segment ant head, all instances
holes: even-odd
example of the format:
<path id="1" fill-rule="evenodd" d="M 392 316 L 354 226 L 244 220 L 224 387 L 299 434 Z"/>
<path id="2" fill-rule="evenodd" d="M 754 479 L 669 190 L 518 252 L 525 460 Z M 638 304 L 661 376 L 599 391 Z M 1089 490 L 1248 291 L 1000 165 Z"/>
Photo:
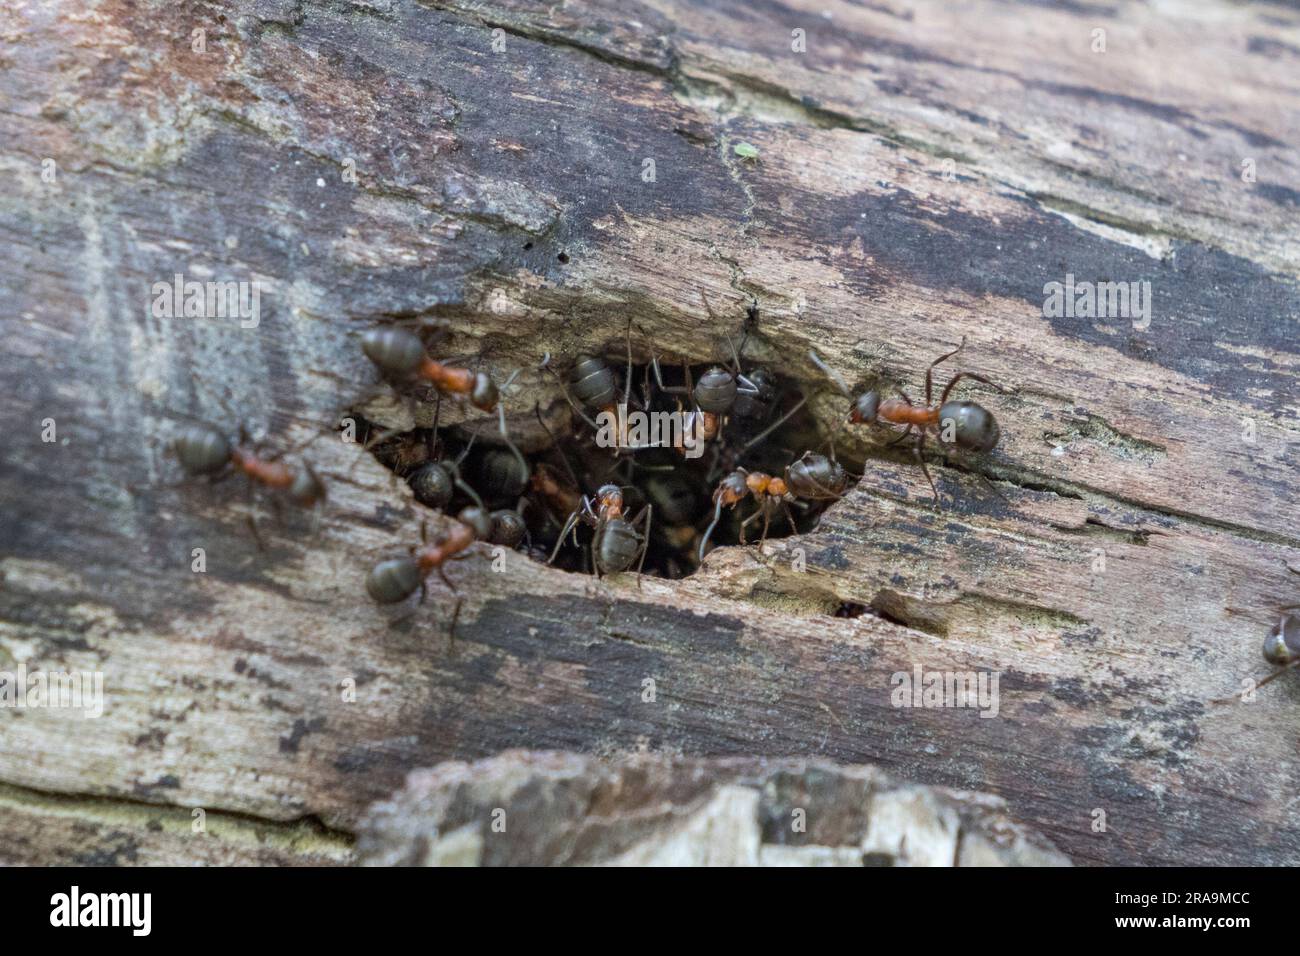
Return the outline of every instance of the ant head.
<path id="1" fill-rule="evenodd" d="M 291 500 L 303 507 L 311 507 L 324 500 L 326 496 L 326 489 L 322 481 L 310 467 L 304 463 L 302 467 L 297 471 L 288 493 Z"/>
<path id="2" fill-rule="evenodd" d="M 491 513 L 492 528 L 490 537 L 491 543 L 514 549 L 523 541 L 526 531 L 526 524 L 523 517 L 515 510 L 503 509 Z"/>
<path id="3" fill-rule="evenodd" d="M 610 507 L 617 509 L 622 507 L 623 499 L 622 489 L 618 485 L 608 484 L 600 487 L 597 492 L 597 498 L 600 505 L 607 508 Z"/>
<path id="4" fill-rule="evenodd" d="M 1000 429 L 993 415 L 986 409 L 973 401 L 948 401 L 940 409 L 939 437 L 941 441 L 947 441 L 962 449 L 982 453 L 991 451 L 999 441 Z"/>
<path id="5" fill-rule="evenodd" d="M 361 344 L 363 352 L 383 372 L 395 375 L 404 375 L 413 372 L 426 356 L 423 344 L 416 334 L 406 329 L 391 326 L 368 330 L 363 336 Z"/>
<path id="6" fill-rule="evenodd" d="M 1269 663 L 1280 667 L 1289 665 L 1300 656 L 1300 615 L 1286 614 L 1269 632 L 1263 644 L 1263 656 Z"/>
<path id="7" fill-rule="evenodd" d="M 378 603 L 385 604 L 397 603 L 407 598 L 418 589 L 422 580 L 417 562 L 411 556 L 404 556 L 399 558 L 383 560 L 373 567 L 366 579 L 366 589 L 371 598 Z"/>
<path id="8" fill-rule="evenodd" d="M 745 496 L 748 491 L 748 473 L 741 468 L 725 476 L 719 484 L 714 497 L 721 500 L 723 504 L 734 504 Z"/>
<path id="9" fill-rule="evenodd" d="M 490 538 L 493 525 L 490 513 L 484 508 L 477 506 L 467 506 L 460 511 L 457 516 L 458 520 L 472 529 L 477 540 L 486 540 Z"/>
<path id="10" fill-rule="evenodd" d="M 213 474 L 225 466 L 230 459 L 232 451 L 230 443 L 222 434 L 211 428 L 202 426 L 189 426 L 182 430 L 174 439 L 173 448 L 177 458 L 184 470 L 191 475 Z"/>
<path id="11" fill-rule="evenodd" d="M 443 511 L 450 502 L 454 493 L 454 480 L 450 472 L 444 465 L 435 462 L 425 464 L 410 475 L 408 482 L 417 500 L 429 507 Z"/>
<path id="12" fill-rule="evenodd" d="M 472 391 L 470 397 L 471 404 L 483 411 L 490 412 L 495 410 L 499 399 L 499 391 L 496 385 L 487 373 L 479 372 L 475 374 Z"/>
<path id="13" fill-rule="evenodd" d="M 850 412 L 849 421 L 854 424 L 872 424 L 876 422 L 880 401 L 880 393 L 873 390 L 863 394 L 856 399 Z"/>
<path id="14" fill-rule="evenodd" d="M 729 412 L 735 404 L 737 393 L 737 385 L 733 373 L 719 366 L 713 366 L 702 375 L 695 385 L 693 395 L 697 407 L 703 412 L 719 415 Z"/>

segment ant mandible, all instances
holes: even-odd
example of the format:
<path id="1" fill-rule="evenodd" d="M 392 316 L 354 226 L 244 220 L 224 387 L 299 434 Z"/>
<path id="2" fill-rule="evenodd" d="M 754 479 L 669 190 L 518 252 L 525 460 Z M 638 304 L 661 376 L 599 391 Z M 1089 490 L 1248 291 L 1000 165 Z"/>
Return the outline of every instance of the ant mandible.
<path id="1" fill-rule="evenodd" d="M 969 379 L 986 384 L 1004 393 L 1011 391 L 977 373 L 962 371 L 954 375 L 944 388 L 938 403 L 933 403 L 932 373 L 936 367 L 962 350 L 966 341 L 964 336 L 958 346 L 935 360 L 927 369 L 925 379 L 926 396 L 924 405 L 917 405 L 900 389 L 900 399 L 882 399 L 879 391 L 871 390 L 854 399 L 847 421 L 853 424 L 884 424 L 903 427 L 902 433 L 889 444 L 896 444 L 915 432 L 917 437 L 912 452 L 931 486 L 937 508 L 941 499 L 923 455 L 926 436 L 933 431 L 939 441 L 965 451 L 984 453 L 991 451 L 1000 440 L 1000 428 L 992 413 L 974 401 L 966 400 L 949 401 L 949 396 L 959 380 Z M 845 395 L 849 394 L 839 377 L 829 369 L 815 352 L 809 352 L 810 358 Z"/>
<path id="2" fill-rule="evenodd" d="M 703 561 L 707 544 L 720 519 L 723 507 L 734 507 L 748 495 L 752 495 L 759 508 L 740 524 L 741 544 L 745 543 L 745 528 L 760 516 L 765 519 L 759 545 L 761 549 L 769 529 L 771 517 L 778 505 L 782 508 L 793 533 L 797 533 L 797 527 L 790 509 L 790 501 L 811 501 L 839 499 L 848 486 L 849 476 L 838 462 L 817 453 L 807 452 L 801 458 L 787 467 L 782 477 L 739 468 L 722 479 L 714 493 L 715 515 L 699 544 L 698 559 Z"/>

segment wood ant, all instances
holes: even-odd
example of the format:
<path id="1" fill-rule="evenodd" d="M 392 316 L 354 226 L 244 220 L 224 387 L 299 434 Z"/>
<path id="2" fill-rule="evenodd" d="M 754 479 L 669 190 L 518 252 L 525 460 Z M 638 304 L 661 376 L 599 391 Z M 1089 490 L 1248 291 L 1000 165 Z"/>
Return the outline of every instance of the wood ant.
<path id="1" fill-rule="evenodd" d="M 913 453 L 932 489 L 937 508 L 941 500 L 923 455 L 926 436 L 933 431 L 939 441 L 965 451 L 987 453 L 996 446 L 1000 438 L 1000 428 L 992 413 L 976 402 L 965 400 L 949 401 L 949 395 L 960 380 L 969 379 L 986 384 L 1004 393 L 1011 391 L 978 374 L 964 370 L 953 376 L 943 390 L 938 403 L 933 403 L 933 369 L 962 350 L 966 341 L 964 336 L 956 348 L 936 359 L 927 369 L 925 379 L 925 405 L 917 405 L 900 389 L 900 399 L 882 399 L 880 392 L 872 389 L 854 399 L 847 421 L 853 424 L 882 424 L 903 427 L 903 431 L 890 445 L 902 441 L 915 431 L 916 437 Z M 845 395 L 850 395 L 840 378 L 830 370 L 815 352 L 809 352 L 810 358 Z"/>
<path id="2" fill-rule="evenodd" d="M 720 434 L 725 419 L 742 397 L 748 401 L 761 402 L 768 394 L 753 380 L 741 373 L 739 356 L 748 337 L 748 327 L 739 351 L 728 337 L 732 352 L 734 366 L 730 370 L 716 364 L 707 369 L 697 382 L 692 382 L 689 364 L 683 364 L 685 384 L 681 386 L 668 386 L 664 383 L 658 357 L 651 358 L 651 365 L 659 391 L 665 394 L 684 396 L 693 407 L 689 414 L 680 444 L 676 446 L 680 452 L 713 440 Z M 700 296 L 715 327 L 719 322 L 706 295 L 701 291 Z M 756 314 L 751 307 L 750 318 Z"/>
<path id="3" fill-rule="evenodd" d="M 760 516 L 765 520 L 759 544 L 761 549 L 768 532 L 772 515 L 779 506 L 784 512 L 793 534 L 798 532 L 790 506 L 791 501 L 833 500 L 841 498 L 850 481 L 846 471 L 834 460 L 813 452 L 806 452 L 801 458 L 787 467 L 782 477 L 739 468 L 723 478 L 714 492 L 715 511 L 713 519 L 699 543 L 698 558 L 702 563 L 708 542 L 720 519 L 723 507 L 734 507 L 748 495 L 752 495 L 759 506 L 757 510 L 742 522 L 740 528 L 740 542 L 746 543 L 745 528 Z"/>
<path id="4" fill-rule="evenodd" d="M 294 504 L 304 508 L 317 508 L 326 498 L 326 486 L 307 462 L 296 468 L 279 460 L 278 456 L 266 457 L 249 448 L 251 442 L 244 426 L 239 426 L 239 443 L 233 444 L 219 431 L 209 426 L 191 425 L 181 430 L 173 439 L 172 448 L 183 470 L 191 477 L 206 475 L 216 480 L 233 471 L 244 474 L 251 482 L 282 493 Z M 250 513 L 249 522 L 259 546 L 263 544 L 255 522 Z"/>
<path id="5" fill-rule="evenodd" d="M 594 507 L 590 498 L 583 496 L 581 509 L 575 509 L 565 524 L 547 563 L 553 563 L 568 535 L 580 521 L 593 527 L 595 531 L 591 545 L 591 559 L 593 571 L 598 577 L 628 570 L 639 555 L 638 573 L 638 586 L 649 541 L 653 506 L 647 503 L 637 516 L 629 521 L 623 517 L 623 494 L 618 485 L 605 485 L 598 489 Z M 641 525 L 641 535 L 637 531 L 637 525 Z"/>
<path id="6" fill-rule="evenodd" d="M 551 354 L 546 352 L 539 368 L 555 376 L 566 399 L 575 413 L 598 434 L 602 428 L 592 416 L 609 415 L 616 423 L 622 421 L 618 413 L 619 404 L 626 408 L 631 400 L 632 373 L 631 320 L 627 332 L 627 363 L 623 384 L 621 404 L 619 400 L 619 384 L 617 374 L 604 359 L 588 354 L 578 355 L 566 383 L 550 366 Z M 614 453 L 617 457 L 623 449 L 639 450 L 629 445 L 626 428 L 620 427 L 615 442 Z"/>
<path id="7" fill-rule="evenodd" d="M 437 389 L 439 396 L 446 395 L 460 398 L 483 412 L 497 412 L 501 438 L 513 455 L 514 476 L 521 490 L 526 483 L 529 472 L 527 463 L 509 436 L 503 407 L 500 401 L 501 391 L 513 381 L 518 372 L 512 373 L 503 386 L 498 387 L 487 373 L 439 362 L 429 356 L 420 337 L 408 329 L 392 326 L 368 330 L 362 337 L 362 351 L 386 375 L 398 380 L 421 379 L 429 382 Z M 516 477 L 520 474 L 524 475 L 521 481 Z"/>
<path id="8" fill-rule="evenodd" d="M 1276 669 L 1253 686 L 1257 690 L 1300 665 L 1300 614 L 1294 613 L 1300 610 L 1300 605 L 1288 605 L 1278 609 L 1279 619 L 1267 633 L 1262 646 L 1262 657 Z M 1235 702 L 1236 697 L 1229 697 L 1213 701 L 1219 704 Z M 1287 566 L 1292 573 L 1299 573 L 1295 569 Z"/>
<path id="9" fill-rule="evenodd" d="M 422 547 L 411 547 L 409 554 L 396 558 L 382 560 L 373 567 L 366 578 L 366 590 L 373 600 L 381 604 L 393 604 L 406 600 L 418 590 L 421 594 L 419 603 L 423 604 L 427 596 L 426 578 L 435 570 L 457 598 L 448 633 L 453 640 L 463 600 L 445 572 L 444 565 L 449 561 L 467 558 L 466 550 L 477 540 L 489 540 L 493 532 L 493 518 L 486 510 L 478 506 L 468 506 L 460 511 L 450 531 L 432 545 L 427 543 L 427 524 L 422 523 L 421 530 Z"/>

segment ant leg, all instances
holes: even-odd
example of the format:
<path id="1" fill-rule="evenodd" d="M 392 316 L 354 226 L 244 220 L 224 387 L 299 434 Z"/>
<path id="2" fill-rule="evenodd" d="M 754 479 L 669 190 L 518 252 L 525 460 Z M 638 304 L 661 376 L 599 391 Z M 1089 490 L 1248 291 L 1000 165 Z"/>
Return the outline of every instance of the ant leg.
<path id="1" fill-rule="evenodd" d="M 599 431 L 599 427 L 596 422 L 585 413 L 574 401 L 564 380 L 552 369 L 544 362 L 540 369 L 549 372 L 554 376 L 561 389 L 562 393 L 570 405 L 573 411 L 581 417 L 585 423 L 589 425 L 594 431 Z M 549 352 L 546 357 L 549 359 Z"/>
<path id="2" fill-rule="evenodd" d="M 705 549 L 710 538 L 714 530 L 720 519 L 723 504 L 721 496 L 717 496 L 714 518 L 707 528 L 701 539 L 698 551 L 698 560 L 702 563 L 705 556 Z"/>
<path id="3" fill-rule="evenodd" d="M 563 545 L 570 531 L 574 529 L 579 519 L 579 512 L 574 510 L 566 521 L 557 540 L 556 544 L 547 562 L 548 566 L 552 564 L 557 556 L 560 549 Z"/>
<path id="4" fill-rule="evenodd" d="M 745 530 L 748 525 L 759 517 L 764 514 L 765 510 L 764 504 L 760 502 L 757 509 L 747 518 L 741 523 L 740 530 L 740 540 L 741 544 L 748 544 L 745 534 Z"/>
<path id="5" fill-rule="evenodd" d="M 759 551 L 761 554 L 769 529 L 771 512 L 770 503 L 765 503 L 762 508 L 762 512 L 764 517 L 764 523 L 758 546 Z"/>
<path id="6" fill-rule="evenodd" d="M 787 413 L 743 446 L 737 454 L 738 456 L 745 453 L 748 449 L 757 444 L 795 415 L 806 403 L 806 398 L 801 398 Z"/>
<path id="7" fill-rule="evenodd" d="M 519 464 L 522 473 L 525 477 L 525 485 L 531 474 L 531 470 L 518 448 L 509 438 L 503 406 L 498 402 L 497 408 L 499 420 L 499 429 L 502 439 L 511 451 Z"/>
<path id="8" fill-rule="evenodd" d="M 814 350 L 810 350 L 807 355 L 813 363 L 836 387 L 845 397 L 852 398 L 851 392 L 841 376 L 827 365 Z"/>
<path id="9" fill-rule="evenodd" d="M 632 380 L 632 369 L 633 365 L 632 360 L 631 335 L 632 320 L 629 318 L 626 336 L 627 354 L 627 363 L 625 375 L 624 392 L 624 396 L 623 403 L 626 408 L 630 399 Z"/>
<path id="10" fill-rule="evenodd" d="M 561 446 L 543 419 L 540 413 L 540 404 L 535 401 L 535 413 L 539 424 L 547 435 L 552 446 L 558 453 L 575 489 L 581 489 L 581 484 L 567 454 Z"/>
<path id="11" fill-rule="evenodd" d="M 448 631 L 449 641 L 448 647 L 451 651 L 455 640 L 456 628 L 464 601 L 463 597 L 458 596 L 455 603 L 453 612 Z"/>
<path id="12" fill-rule="evenodd" d="M 1274 670 L 1271 674 L 1270 674 L 1255 684 L 1255 690 L 1261 688 L 1284 674 L 1300 665 L 1300 658 Z M 1215 699 L 1210 703 L 1219 704 L 1230 704 L 1236 702 L 1239 698 L 1235 695 L 1224 698 Z"/>
<path id="13" fill-rule="evenodd" d="M 797 526 L 792 513 L 788 502 L 782 499 L 782 506 L 790 527 L 791 533 L 797 535 L 798 531 Z"/>
<path id="14" fill-rule="evenodd" d="M 926 376 L 926 405 L 932 404 L 932 374 L 935 367 L 958 353 L 964 346 L 967 338 L 963 336 L 961 342 L 956 348 L 934 360 L 927 369 Z"/>
<path id="15" fill-rule="evenodd" d="M 901 442 L 911 434 L 914 426 L 908 424 L 902 433 L 897 437 L 891 441 L 886 443 L 885 447 L 890 447 Z"/>
<path id="16" fill-rule="evenodd" d="M 264 552 L 268 550 L 261 534 L 255 517 L 252 510 L 248 510 L 246 520 L 259 551 Z"/>
<path id="17" fill-rule="evenodd" d="M 455 629 L 463 602 L 463 598 L 453 584 L 446 574 L 444 568 L 440 565 L 437 569 L 440 577 L 452 593 L 457 595 L 457 599 L 449 629 L 449 650 L 454 646 L 455 634 Z"/>
<path id="18" fill-rule="evenodd" d="M 918 432 L 917 439 L 914 449 L 914 455 L 918 463 L 921 467 L 932 489 L 934 496 L 934 503 L 936 510 L 941 510 L 940 499 L 937 489 L 924 459 L 923 452 L 925 437 L 925 432 L 922 430 Z"/>
<path id="19" fill-rule="evenodd" d="M 966 378 L 974 380 L 990 386 L 1005 394 L 1009 394 L 1012 390 L 1000 385 L 981 375 L 971 372 L 960 372 L 951 379 L 943 391 L 939 404 L 941 405 L 947 401 L 949 395 L 954 387 L 961 379 Z"/>
<path id="20" fill-rule="evenodd" d="M 665 394 L 686 395 L 690 397 L 692 390 L 689 380 L 689 367 L 684 365 L 688 381 L 686 385 L 669 387 L 664 384 L 658 356 L 652 356 L 650 366 L 653 371 L 657 386 L 660 392 Z"/>
<path id="21" fill-rule="evenodd" d="M 642 531 L 642 547 L 637 569 L 637 580 L 638 590 L 642 587 L 641 581 L 645 557 L 647 552 L 650 538 L 653 505 L 647 502 L 642 514 L 645 519 Z M 631 523 L 634 525 L 639 522 L 641 515 Z"/>

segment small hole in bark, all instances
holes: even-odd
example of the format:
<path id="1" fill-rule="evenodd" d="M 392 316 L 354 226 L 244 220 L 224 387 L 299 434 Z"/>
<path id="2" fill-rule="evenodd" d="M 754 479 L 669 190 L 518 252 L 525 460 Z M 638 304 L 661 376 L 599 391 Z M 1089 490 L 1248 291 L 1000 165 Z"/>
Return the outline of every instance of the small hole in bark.
<path id="1" fill-rule="evenodd" d="M 533 247 L 533 243 L 531 242 L 526 242 L 523 246 L 524 251 L 530 251 Z"/>
<path id="2" fill-rule="evenodd" d="M 856 602 L 843 602 L 835 610 L 832 616 L 839 618 L 857 618 L 869 613 L 873 613 L 867 605 Z"/>
<path id="3" fill-rule="evenodd" d="M 493 421 L 480 419 L 473 427 L 478 436 L 470 447 L 467 427 L 419 428 L 387 439 L 371 449 L 381 463 L 406 480 L 432 457 L 449 463 L 462 457 L 461 475 L 491 509 L 521 509 L 528 528 L 528 543 L 521 548 L 544 563 L 555 548 L 561 529 L 584 494 L 593 500 L 599 487 L 611 483 L 623 488 L 625 519 L 634 519 L 648 503 L 653 505 L 644 574 L 679 579 L 696 571 L 700 541 L 715 516 L 714 493 L 721 479 L 738 468 L 780 476 L 807 451 L 829 456 L 826 436 L 834 429 L 817 420 L 805 404 L 758 443 L 748 444 L 793 409 L 803 396 L 796 384 L 777 373 L 761 371 L 742 358 L 743 374 L 764 383 L 760 399 L 739 401 L 716 439 L 702 446 L 702 453 L 693 459 L 670 447 L 617 450 L 598 446 L 593 428 L 559 398 L 556 412 L 549 415 L 549 438 L 508 391 L 503 400 L 517 429 L 534 428 L 530 441 L 516 434 L 530 471 L 527 485 L 509 481 L 518 464 L 500 441 Z M 812 531 L 833 498 L 822 500 L 792 500 L 771 510 L 767 539 Z M 674 412 L 685 397 L 659 390 L 649 365 L 633 365 L 630 411 Z M 709 539 L 709 549 L 741 544 L 742 524 L 760 509 L 749 494 L 734 507 L 724 509 Z M 590 573 L 593 529 L 579 522 L 576 545 L 572 531 L 557 552 L 554 565 L 571 571 Z M 665 387 L 683 387 L 687 373 L 680 364 L 661 364 Z M 743 527 L 747 545 L 756 545 L 764 532 L 761 514 Z M 618 376 L 620 402 L 626 363 L 612 350 L 603 358 Z M 844 493 L 852 489 L 863 463 L 841 457 L 839 462 L 849 474 Z M 408 389 L 409 398 L 423 406 L 435 397 L 430 388 Z M 461 490 L 443 510 L 450 515 L 473 501 Z M 869 610 L 862 604 L 844 603 L 835 616 L 855 617 Z M 713 363 L 690 366 L 691 381 L 697 383 Z M 567 379 L 569 367 L 557 362 L 557 372 Z"/>
<path id="4" fill-rule="evenodd" d="M 557 255 L 557 260 L 562 264 L 566 264 L 570 261 L 567 253 L 562 252 Z"/>

